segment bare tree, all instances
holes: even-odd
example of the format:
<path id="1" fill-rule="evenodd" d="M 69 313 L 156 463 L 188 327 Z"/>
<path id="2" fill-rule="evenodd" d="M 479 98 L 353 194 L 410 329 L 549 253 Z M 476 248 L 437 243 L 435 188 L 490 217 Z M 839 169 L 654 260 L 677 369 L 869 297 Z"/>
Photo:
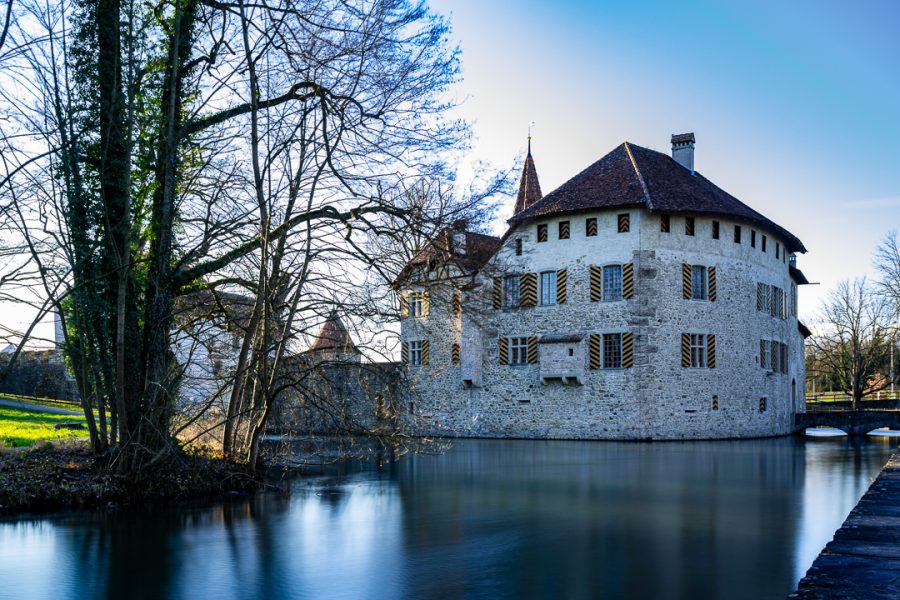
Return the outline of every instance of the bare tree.
<path id="1" fill-rule="evenodd" d="M 817 331 L 811 338 L 811 344 L 820 370 L 830 375 L 842 391 L 850 396 L 854 410 L 860 409 L 862 399 L 889 387 L 891 382 L 888 367 L 891 335 L 890 312 L 888 304 L 865 279 L 861 278 L 853 281 L 842 281 L 829 295 L 822 305 Z"/>
<path id="2" fill-rule="evenodd" d="M 898 235 L 896 230 L 891 230 L 885 237 L 876 252 L 875 264 L 880 276 L 878 284 L 881 292 L 891 304 L 895 314 L 895 318 L 900 318 L 900 245 L 898 245 Z"/>

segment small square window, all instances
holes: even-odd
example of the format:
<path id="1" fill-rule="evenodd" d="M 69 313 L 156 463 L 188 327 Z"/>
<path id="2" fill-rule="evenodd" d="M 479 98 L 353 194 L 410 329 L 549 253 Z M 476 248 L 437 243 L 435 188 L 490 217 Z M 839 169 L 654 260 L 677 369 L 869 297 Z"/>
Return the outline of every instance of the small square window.
<path id="1" fill-rule="evenodd" d="M 766 412 L 767 408 L 767 398 L 762 396 L 759 400 L 759 413 Z"/>
<path id="2" fill-rule="evenodd" d="M 630 213 L 618 214 L 618 233 L 630 232 Z"/>
<path id="3" fill-rule="evenodd" d="M 712 239 L 714 239 L 718 240 L 720 237 L 719 225 L 719 221 L 713 220 L 712 223 Z"/>
<path id="4" fill-rule="evenodd" d="M 537 242 L 547 242 L 548 238 L 548 224 L 537 224 Z"/>
<path id="5" fill-rule="evenodd" d="M 409 364 L 415 366 L 422 365 L 423 351 L 423 340 L 415 340 L 409 342 Z"/>
<path id="6" fill-rule="evenodd" d="M 425 293 L 420 291 L 418 292 L 411 292 L 409 295 L 409 314 L 413 317 L 421 317 L 425 316 Z"/>
<path id="7" fill-rule="evenodd" d="M 718 397 L 717 395 L 713 395 L 712 398 L 712 409 L 713 411 L 717 411 L 719 410 L 719 406 Z"/>
<path id="8" fill-rule="evenodd" d="M 707 338 L 706 334 L 690 334 L 690 352 L 691 368 L 705 368 L 707 365 Z"/>
<path id="9" fill-rule="evenodd" d="M 596 217 L 591 217 L 586 219 L 586 236 L 590 237 L 597 236 L 598 232 L 598 225 Z"/>
<path id="10" fill-rule="evenodd" d="M 694 236 L 694 217 L 686 217 L 685 222 L 685 235 Z"/>
<path id="11" fill-rule="evenodd" d="M 751 247 L 755 248 L 756 246 L 756 232 L 755 230 L 751 230 Z"/>
<path id="12" fill-rule="evenodd" d="M 734 243 L 740 244 L 741 242 L 741 227 L 736 225 L 734 227 Z"/>
<path id="13" fill-rule="evenodd" d="M 670 233 L 670 215 L 666 214 L 662 214 L 660 217 L 660 231 L 666 233 Z"/>
<path id="14" fill-rule="evenodd" d="M 780 259 L 780 243 L 776 242 L 776 259 Z"/>
<path id="15" fill-rule="evenodd" d="M 514 365 L 518 365 L 527 364 L 528 337 L 513 337 L 509 339 L 509 364 Z"/>
<path id="16" fill-rule="evenodd" d="M 573 357 L 574 355 L 574 348 L 568 348 L 568 355 L 569 357 Z"/>
<path id="17" fill-rule="evenodd" d="M 767 239 L 766 235 L 762 235 L 761 248 L 762 252 L 766 252 L 767 248 Z"/>
<path id="18" fill-rule="evenodd" d="M 515 252 L 516 256 L 521 256 L 522 254 L 522 248 L 523 244 L 521 238 L 516 238 L 515 243 Z"/>
<path id="19" fill-rule="evenodd" d="M 559 224 L 559 239 L 561 240 L 565 239 L 569 239 L 570 235 L 570 221 L 560 221 Z"/>

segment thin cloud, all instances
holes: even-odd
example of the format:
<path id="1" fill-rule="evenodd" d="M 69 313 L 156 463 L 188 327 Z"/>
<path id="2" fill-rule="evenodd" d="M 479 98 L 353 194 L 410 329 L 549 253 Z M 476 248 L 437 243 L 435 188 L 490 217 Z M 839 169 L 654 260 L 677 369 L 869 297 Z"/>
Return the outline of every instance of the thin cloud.
<path id="1" fill-rule="evenodd" d="M 872 209 L 895 208 L 900 208 L 900 195 L 892 196 L 866 199 L 850 201 L 846 206 L 847 208 L 856 209 Z"/>

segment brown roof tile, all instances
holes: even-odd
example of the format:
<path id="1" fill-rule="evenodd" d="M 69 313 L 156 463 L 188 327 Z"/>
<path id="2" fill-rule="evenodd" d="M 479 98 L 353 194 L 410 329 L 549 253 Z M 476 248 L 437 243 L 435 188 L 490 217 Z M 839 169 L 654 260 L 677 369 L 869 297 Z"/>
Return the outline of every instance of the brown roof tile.
<path id="1" fill-rule="evenodd" d="M 510 218 L 509 223 L 514 225 L 553 215 L 597 209 L 631 206 L 644 206 L 653 211 L 669 213 L 695 213 L 728 217 L 759 226 L 781 236 L 790 252 L 807 251 L 798 238 L 726 192 L 698 173 L 692 173 L 677 163 L 668 155 L 625 142 L 536 203 Z"/>
<path id="2" fill-rule="evenodd" d="M 514 210 L 514 215 L 519 213 L 539 201 L 543 198 L 533 158 L 531 154 L 530 139 L 529 140 L 528 152 L 524 162 L 522 173 L 520 179 L 518 192 Z"/>
<path id="3" fill-rule="evenodd" d="M 414 266 L 426 264 L 433 260 L 437 263 L 454 262 L 465 272 L 471 274 L 482 268 L 499 249 L 501 245 L 501 239 L 496 237 L 475 232 L 461 230 L 457 227 L 448 227 L 443 230 L 408 262 L 395 280 L 394 285 L 398 284 L 407 277 Z M 465 252 L 459 252 L 453 245 L 453 234 L 465 233 Z"/>
<path id="4" fill-rule="evenodd" d="M 353 342 L 348 331 L 342 322 L 337 312 L 333 310 L 326 321 L 323 325 L 316 339 L 310 348 L 308 352 L 339 352 L 343 353 L 358 352 L 357 348 Z"/>

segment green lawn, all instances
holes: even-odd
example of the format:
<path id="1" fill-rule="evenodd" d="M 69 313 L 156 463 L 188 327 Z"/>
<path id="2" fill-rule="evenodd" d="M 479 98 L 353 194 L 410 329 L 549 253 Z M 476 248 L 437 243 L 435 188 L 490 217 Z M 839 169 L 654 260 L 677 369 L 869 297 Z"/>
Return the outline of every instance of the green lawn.
<path id="1" fill-rule="evenodd" d="M 54 425 L 61 423 L 84 423 L 84 417 L 72 415 L 59 415 L 3 406 L 0 406 L 0 445 L 7 447 L 17 447 L 30 446 L 37 440 L 52 440 L 87 437 L 87 430 L 54 429 Z"/>

